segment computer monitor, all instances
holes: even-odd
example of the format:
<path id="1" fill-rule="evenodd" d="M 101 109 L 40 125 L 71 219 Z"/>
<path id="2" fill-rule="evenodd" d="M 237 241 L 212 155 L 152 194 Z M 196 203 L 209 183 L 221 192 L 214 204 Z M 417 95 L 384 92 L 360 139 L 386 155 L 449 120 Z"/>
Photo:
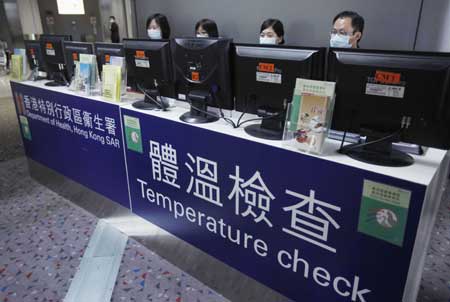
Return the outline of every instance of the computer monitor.
<path id="1" fill-rule="evenodd" d="M 124 39 L 123 42 L 127 68 L 127 72 L 133 76 L 137 90 L 145 94 L 144 100 L 133 103 L 134 107 L 141 109 L 151 110 L 157 108 L 166 109 L 167 103 L 160 97 L 166 97 L 175 98 L 173 74 L 172 55 L 169 40 L 158 40 Z"/>
<path id="2" fill-rule="evenodd" d="M 332 124 L 332 129 L 360 134 L 367 137 L 365 143 L 341 147 L 340 152 L 348 155 L 355 159 L 372 164 L 391 166 L 406 166 L 413 163 L 413 158 L 405 153 L 392 149 L 392 143 L 397 141 L 450 150 L 450 53 L 434 53 L 399 51 L 329 49 L 327 80 L 336 82 L 336 98 Z"/>
<path id="3" fill-rule="evenodd" d="M 67 71 L 65 67 L 65 60 L 63 48 L 63 41 L 70 41 L 72 36 L 66 35 L 43 35 L 40 37 L 41 51 L 47 72 L 49 77 L 52 81 L 45 84 L 45 85 L 50 86 L 63 86 L 68 85 L 67 75 Z"/>
<path id="4" fill-rule="evenodd" d="M 122 44 L 114 43 L 108 43 L 96 42 L 95 45 L 95 50 L 97 58 L 98 68 L 100 79 L 102 75 L 102 69 L 103 65 L 111 63 L 110 62 L 110 56 L 124 57 L 124 51 L 123 46 Z"/>
<path id="5" fill-rule="evenodd" d="M 190 112 L 183 114 L 180 119 L 189 123 L 205 123 L 215 121 L 219 119 L 219 115 L 208 112 L 208 105 L 222 109 L 233 109 L 233 101 L 230 74 L 229 60 L 231 40 L 220 38 L 175 38 L 173 42 L 173 51 L 175 72 L 176 90 L 179 99 L 187 101 L 191 106 Z"/>
<path id="6" fill-rule="evenodd" d="M 24 42 L 26 51 L 27 59 L 31 70 L 35 70 L 37 69 L 40 71 L 45 72 L 43 56 L 42 55 L 41 49 L 41 45 L 39 40 L 25 40 Z"/>
<path id="7" fill-rule="evenodd" d="M 245 113 L 250 113 L 258 115 L 262 122 L 245 127 L 245 131 L 249 134 L 256 137 L 273 140 L 281 140 L 283 133 L 286 116 L 287 104 L 292 101 L 296 80 L 298 78 L 323 80 L 326 48 L 299 47 L 243 44 L 235 44 L 233 63 L 233 83 L 235 95 L 235 102 L 236 110 Z"/>
<path id="8" fill-rule="evenodd" d="M 66 62 L 66 65 L 68 73 L 69 79 L 71 79 L 74 75 L 75 69 L 75 65 L 79 60 L 80 54 L 93 54 L 93 45 L 92 43 L 80 42 L 64 42 L 64 50 Z"/>

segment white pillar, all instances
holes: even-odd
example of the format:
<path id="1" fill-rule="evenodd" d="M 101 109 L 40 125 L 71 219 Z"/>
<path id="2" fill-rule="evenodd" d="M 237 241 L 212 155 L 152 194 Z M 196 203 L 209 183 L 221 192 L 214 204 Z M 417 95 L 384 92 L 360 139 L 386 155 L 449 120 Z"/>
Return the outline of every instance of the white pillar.
<path id="1" fill-rule="evenodd" d="M 22 31 L 24 35 L 38 34 L 43 34 L 42 24 L 38 5 L 37 0 L 17 0 L 17 6 L 19 14 L 20 22 L 22 27 Z"/>

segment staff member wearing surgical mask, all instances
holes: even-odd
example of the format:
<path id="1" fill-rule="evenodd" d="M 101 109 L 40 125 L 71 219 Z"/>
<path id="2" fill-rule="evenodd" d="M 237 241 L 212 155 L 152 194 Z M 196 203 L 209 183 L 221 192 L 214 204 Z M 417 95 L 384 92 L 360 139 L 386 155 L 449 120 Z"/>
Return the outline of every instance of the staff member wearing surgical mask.
<path id="1" fill-rule="evenodd" d="M 362 37 L 364 28 L 364 18 L 357 13 L 352 11 L 345 11 L 338 14 L 333 20 L 333 27 L 331 31 L 330 47 L 345 48 L 359 48 L 359 43 Z"/>
<path id="2" fill-rule="evenodd" d="M 149 38 L 158 40 L 159 39 L 169 39 L 170 37 L 170 28 L 169 23 L 166 16 L 158 13 L 156 13 L 148 18 L 146 23 L 147 33 Z"/>
<path id="3" fill-rule="evenodd" d="M 202 19 L 196 23 L 195 28 L 196 37 L 199 38 L 215 38 L 219 37 L 219 34 L 217 25 L 213 20 L 207 19 Z"/>
<path id="4" fill-rule="evenodd" d="M 267 44 L 278 45 L 283 44 L 285 43 L 284 36 L 284 27 L 281 21 L 277 19 L 266 19 L 261 26 L 260 33 L 260 44 Z"/>

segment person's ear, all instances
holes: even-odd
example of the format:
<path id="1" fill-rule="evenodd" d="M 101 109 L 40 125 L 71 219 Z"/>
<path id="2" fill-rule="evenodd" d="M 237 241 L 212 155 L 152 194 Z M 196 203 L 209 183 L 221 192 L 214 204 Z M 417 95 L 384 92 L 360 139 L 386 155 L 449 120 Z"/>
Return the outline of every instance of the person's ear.
<path id="1" fill-rule="evenodd" d="M 281 44 L 282 40 L 283 42 L 283 37 L 277 37 L 277 44 Z"/>
<path id="2" fill-rule="evenodd" d="M 354 43 L 357 44 L 358 44 L 358 43 L 360 40 L 362 36 L 362 33 L 358 31 L 359 32 L 357 32 L 353 35 Z"/>

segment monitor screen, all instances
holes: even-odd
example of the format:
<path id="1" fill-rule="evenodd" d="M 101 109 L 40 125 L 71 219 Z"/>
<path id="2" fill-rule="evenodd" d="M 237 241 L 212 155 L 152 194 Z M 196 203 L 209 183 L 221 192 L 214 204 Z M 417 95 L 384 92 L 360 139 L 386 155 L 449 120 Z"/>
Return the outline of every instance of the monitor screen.
<path id="1" fill-rule="evenodd" d="M 98 70 L 101 78 L 103 65 L 111 63 L 110 62 L 110 57 L 113 56 L 124 57 L 124 51 L 123 46 L 122 44 L 114 43 L 104 43 L 96 42 L 95 45 L 95 51 L 97 56 Z"/>
<path id="2" fill-rule="evenodd" d="M 233 82 L 236 110 L 242 112 L 256 114 L 265 119 L 258 125 L 251 125 L 245 128 L 248 134 L 262 138 L 276 140 L 281 139 L 284 127 L 285 113 L 288 103 L 292 101 L 296 80 L 298 78 L 322 80 L 324 71 L 325 49 L 321 48 L 258 45 L 246 44 L 236 44 L 233 59 Z"/>
<path id="3" fill-rule="evenodd" d="M 71 79 L 74 75 L 75 62 L 79 61 L 80 54 L 93 54 L 93 44 L 91 43 L 79 42 L 64 42 L 64 50 L 69 79 Z"/>
<path id="4" fill-rule="evenodd" d="M 175 76 L 177 95 L 179 99 L 188 101 L 191 105 L 191 113 L 193 100 L 196 104 L 194 109 L 200 106 L 201 111 L 205 111 L 207 105 L 224 109 L 233 109 L 234 105 L 231 85 L 229 60 L 231 40 L 219 38 L 175 38 L 173 47 L 174 57 Z M 201 99 L 200 103 L 196 103 Z"/>
<path id="5" fill-rule="evenodd" d="M 136 91 L 144 92 L 155 99 L 162 96 L 171 98 L 175 97 L 173 78 L 172 53 L 169 40 L 158 40 L 124 39 L 123 43 L 128 73 L 133 79 Z M 153 109 L 156 103 L 146 97 L 146 101 L 134 105 L 141 109 Z"/>
<path id="6" fill-rule="evenodd" d="M 388 142 L 400 141 L 431 147 L 450 149 L 450 98 L 449 94 L 450 82 L 450 54 L 401 51 L 331 49 L 329 53 L 327 79 L 336 82 L 336 98 L 332 126 L 334 130 L 353 132 L 367 137 L 368 141 L 381 140 L 386 141 L 389 136 Z"/>
<path id="7" fill-rule="evenodd" d="M 71 36 L 63 35 L 42 35 L 40 39 L 41 47 L 41 51 L 46 68 L 47 72 L 51 75 L 48 76 L 54 81 L 46 84 L 46 85 L 53 86 L 68 85 L 68 78 L 64 53 L 63 46 L 63 41 L 71 41 Z"/>
<path id="8" fill-rule="evenodd" d="M 39 71 L 45 71 L 44 61 L 41 50 L 41 45 L 39 40 L 25 40 L 24 42 L 26 51 L 27 59 L 29 63 L 30 69 L 33 70 L 37 67 Z"/>

